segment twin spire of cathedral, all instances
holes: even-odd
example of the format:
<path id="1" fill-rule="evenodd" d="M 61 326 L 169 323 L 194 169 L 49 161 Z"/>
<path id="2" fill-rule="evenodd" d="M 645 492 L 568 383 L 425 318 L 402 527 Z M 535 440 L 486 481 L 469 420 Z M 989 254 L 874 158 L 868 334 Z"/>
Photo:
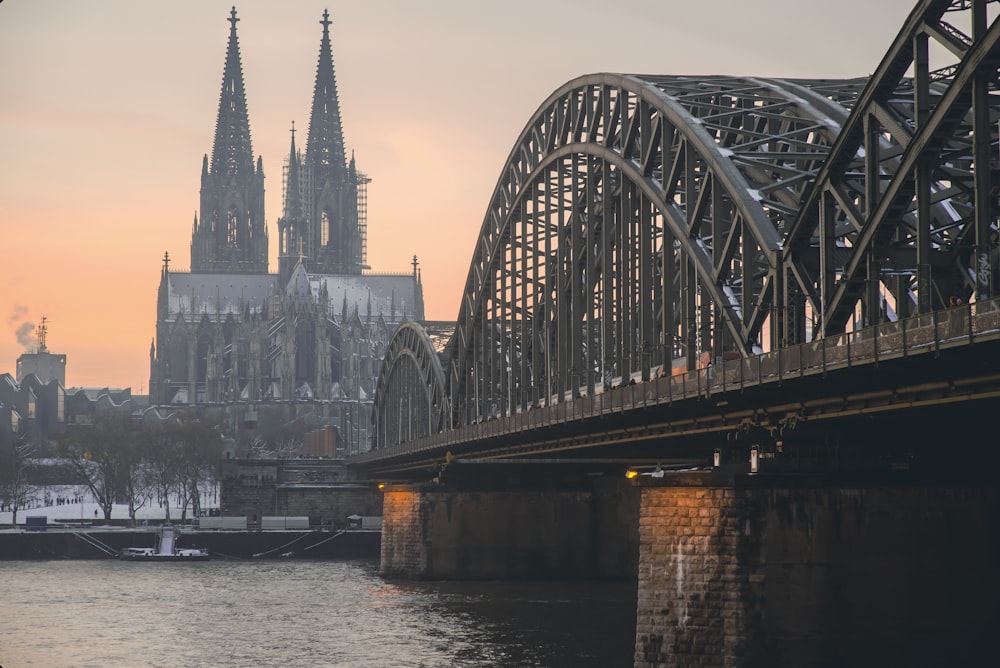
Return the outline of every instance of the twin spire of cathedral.
<path id="1" fill-rule="evenodd" d="M 211 172 L 216 173 L 225 173 L 238 176 L 253 173 L 253 157 L 247 104 L 236 25 L 239 20 L 233 6 L 229 20 L 231 25 L 223 77 L 211 164 Z"/>
<path id="2" fill-rule="evenodd" d="M 328 11 L 324 10 L 322 23 L 323 31 L 317 68 L 307 143 L 306 157 L 318 174 L 334 178 L 344 178 L 345 150 L 329 30 L 330 21 Z"/>
<path id="3" fill-rule="evenodd" d="M 353 159 L 347 163 L 330 36 L 329 12 L 323 11 L 322 32 L 304 159 L 300 155 L 295 142 L 294 123 L 285 182 L 285 195 L 283 215 L 277 222 L 279 233 L 279 273 L 284 280 L 288 280 L 297 263 L 296 250 L 301 247 L 305 248 L 300 255 L 306 260 L 311 271 L 323 274 L 360 274 L 364 263 L 364 220 L 358 215 L 359 187 L 368 182 L 359 178 Z"/>
<path id="4" fill-rule="evenodd" d="M 287 281 L 301 253 L 315 272 L 331 274 L 360 274 L 363 262 L 363 238 L 358 219 L 358 179 L 353 160 L 347 165 L 331 45 L 329 12 L 323 10 L 322 35 L 304 161 L 300 157 L 295 144 L 294 124 L 285 184 L 283 214 L 279 221 L 279 273 Z M 196 219 L 192 240 L 192 271 L 199 273 L 266 273 L 268 252 L 264 207 L 263 166 L 260 157 L 254 162 L 246 95 L 237 34 L 237 14 L 234 6 L 229 15 L 230 29 L 211 160 L 203 159 L 200 217 Z"/>

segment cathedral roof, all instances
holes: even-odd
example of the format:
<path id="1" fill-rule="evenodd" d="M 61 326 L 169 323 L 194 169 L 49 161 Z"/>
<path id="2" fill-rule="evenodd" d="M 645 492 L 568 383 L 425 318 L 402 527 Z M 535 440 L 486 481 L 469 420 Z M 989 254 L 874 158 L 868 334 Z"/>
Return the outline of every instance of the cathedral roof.
<path id="1" fill-rule="evenodd" d="M 293 302 L 311 302 L 315 301 L 311 287 L 309 277 L 304 265 L 301 260 L 296 265 L 288 282 L 285 288 L 286 297 Z"/>
<path id="2" fill-rule="evenodd" d="M 232 313 L 239 314 L 245 305 L 252 311 L 260 311 L 265 305 L 277 277 L 273 274 L 233 274 L 181 273 L 169 272 L 167 294 L 169 320 L 173 320 L 178 313 L 197 314 L 207 313 L 212 315 Z"/>
<path id="3" fill-rule="evenodd" d="M 415 313 L 416 292 L 419 288 L 411 275 L 407 274 L 393 275 L 338 275 L 310 274 L 310 281 L 314 297 L 318 297 L 321 286 L 325 283 L 331 311 L 340 319 L 342 307 L 346 297 L 348 314 L 356 310 L 364 321 L 370 312 L 373 321 L 382 315 L 386 322 L 394 325 L 406 320 L 422 319 L 423 313 Z"/>
<path id="4" fill-rule="evenodd" d="M 303 264 L 298 264 L 286 288 L 285 296 L 308 294 L 318 302 L 321 298 L 321 290 L 325 284 L 329 313 L 339 320 L 345 303 L 349 314 L 356 311 L 362 321 L 375 320 L 381 315 L 389 325 L 396 325 L 405 320 L 421 320 L 424 314 L 417 312 L 420 287 L 411 274 L 389 274 L 343 275 L 307 274 Z M 167 321 L 174 321 L 179 313 L 198 316 L 205 314 L 213 316 L 231 314 L 238 315 L 246 309 L 252 312 L 259 312 L 264 308 L 279 277 L 275 274 L 232 274 L 167 272 Z"/>

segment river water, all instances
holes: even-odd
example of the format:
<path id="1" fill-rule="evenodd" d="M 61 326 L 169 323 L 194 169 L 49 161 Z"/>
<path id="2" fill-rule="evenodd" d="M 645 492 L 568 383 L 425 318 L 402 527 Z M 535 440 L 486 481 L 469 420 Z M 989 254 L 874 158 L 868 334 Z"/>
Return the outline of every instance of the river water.
<path id="1" fill-rule="evenodd" d="M 318 666 L 407 668 L 462 667 L 616 668 L 632 666 L 635 638 L 636 585 L 618 582 L 406 582 L 382 580 L 376 561 L 216 561 L 197 563 L 131 563 L 96 561 L 0 562 L 0 664 L 1 668 L 45 667 L 85 668 Z"/>

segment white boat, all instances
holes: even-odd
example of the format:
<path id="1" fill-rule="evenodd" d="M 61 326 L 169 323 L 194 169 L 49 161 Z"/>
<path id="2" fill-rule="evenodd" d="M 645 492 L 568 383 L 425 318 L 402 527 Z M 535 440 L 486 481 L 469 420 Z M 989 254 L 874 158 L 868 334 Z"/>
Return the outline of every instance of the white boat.
<path id="1" fill-rule="evenodd" d="M 123 549 L 119 556 L 121 560 L 140 561 L 204 561 L 210 558 L 207 550 L 198 548 L 176 548 L 177 530 L 171 525 L 163 525 L 158 534 L 158 543 L 156 548 L 148 547 L 143 548 L 131 547 Z"/>

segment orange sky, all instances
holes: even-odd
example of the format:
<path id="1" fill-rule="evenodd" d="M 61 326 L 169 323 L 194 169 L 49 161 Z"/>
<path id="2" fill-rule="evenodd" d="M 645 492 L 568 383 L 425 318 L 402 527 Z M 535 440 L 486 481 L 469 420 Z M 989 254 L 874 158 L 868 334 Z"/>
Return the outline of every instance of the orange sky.
<path id="1" fill-rule="evenodd" d="M 488 4 L 458 0 L 337 2 L 246 0 L 235 3 L 254 152 L 263 157 L 272 272 L 277 268 L 276 222 L 281 212 L 281 164 L 288 150 L 290 122 L 306 131 L 324 11 L 328 7 L 346 146 L 369 177 L 368 260 L 374 271 L 408 272 L 413 254 L 420 258 L 428 319 L 455 319 L 470 257 L 487 204 L 510 148 L 536 108 L 560 85 L 580 75 L 601 71 L 655 74 L 729 74 L 829 78 L 863 76 L 873 71 L 914 4 L 911 0 L 817 2 L 721 0 L 710 3 L 671 3 L 649 0 L 508 0 Z M 0 0 L 0 317 L 0 372 L 14 373 L 17 357 L 27 349 L 17 334 L 47 318 L 49 351 L 68 355 L 67 386 L 131 387 L 138 394 L 148 386 L 150 344 L 155 331 L 155 299 L 163 253 L 169 251 L 174 269 L 189 267 L 191 227 L 198 206 L 202 155 L 211 151 L 229 24 L 230 1 L 154 3 L 119 0 Z"/>

